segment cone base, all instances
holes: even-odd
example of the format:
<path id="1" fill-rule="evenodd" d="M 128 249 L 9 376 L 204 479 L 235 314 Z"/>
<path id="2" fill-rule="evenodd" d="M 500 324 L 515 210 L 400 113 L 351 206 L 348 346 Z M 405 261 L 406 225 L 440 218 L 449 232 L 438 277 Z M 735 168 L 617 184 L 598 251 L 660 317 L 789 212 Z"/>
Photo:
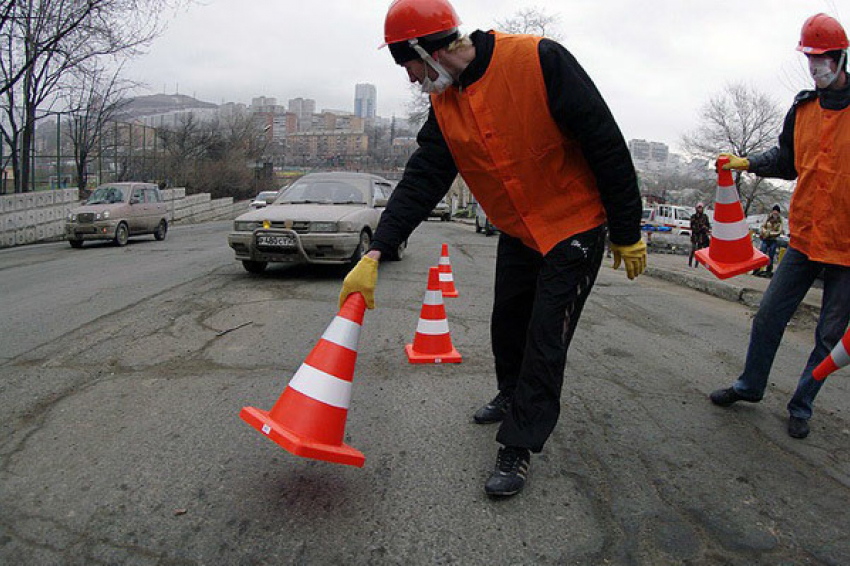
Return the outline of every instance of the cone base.
<path id="1" fill-rule="evenodd" d="M 405 349 L 410 364 L 421 364 L 430 363 L 434 364 L 445 363 L 462 363 L 462 358 L 461 356 L 454 347 L 450 352 L 443 353 L 438 355 L 417 353 L 413 349 L 413 344 L 406 344 Z"/>
<path id="2" fill-rule="evenodd" d="M 452 291 L 447 291 L 443 290 L 442 293 L 443 297 L 448 298 L 455 298 L 459 297 L 459 293 L 456 289 Z"/>
<path id="3" fill-rule="evenodd" d="M 345 444 L 335 445 L 322 444 L 301 438 L 270 418 L 268 412 L 252 407 L 243 407 L 240 413 L 240 418 L 259 431 L 280 446 L 294 455 L 303 457 L 359 467 L 363 467 L 365 460 L 365 456 L 357 450 Z"/>
<path id="4" fill-rule="evenodd" d="M 703 264 L 707 269 L 720 279 L 726 279 L 755 270 L 768 264 L 769 260 L 768 256 L 753 248 L 753 254 L 750 259 L 741 262 L 733 263 L 725 263 L 714 260 L 709 255 L 709 248 L 703 248 L 695 252 L 695 257 L 699 263 Z"/>

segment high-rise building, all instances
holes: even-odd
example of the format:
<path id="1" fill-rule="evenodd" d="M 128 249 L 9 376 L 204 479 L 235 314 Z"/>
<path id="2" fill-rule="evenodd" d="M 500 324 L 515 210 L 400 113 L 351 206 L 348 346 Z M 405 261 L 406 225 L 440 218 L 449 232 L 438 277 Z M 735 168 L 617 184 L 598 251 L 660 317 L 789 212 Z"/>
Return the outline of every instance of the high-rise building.
<path id="1" fill-rule="evenodd" d="M 316 102 L 312 99 L 299 98 L 298 98 L 288 100 L 288 111 L 295 114 L 298 119 L 298 131 L 304 131 L 310 129 L 312 122 L 312 116 L 315 112 L 316 108 Z"/>
<path id="2" fill-rule="evenodd" d="M 372 119 L 376 117 L 377 97 L 377 93 L 375 85 L 367 83 L 356 84 L 355 90 L 354 113 L 357 117 Z"/>

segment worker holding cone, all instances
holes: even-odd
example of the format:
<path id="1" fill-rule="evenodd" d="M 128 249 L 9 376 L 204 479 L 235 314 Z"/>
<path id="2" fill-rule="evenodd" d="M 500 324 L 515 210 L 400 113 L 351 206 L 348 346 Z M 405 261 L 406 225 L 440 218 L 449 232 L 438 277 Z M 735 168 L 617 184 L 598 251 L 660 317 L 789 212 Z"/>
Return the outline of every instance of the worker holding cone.
<path id="1" fill-rule="evenodd" d="M 587 74 L 564 47 L 548 38 L 478 31 L 466 36 L 458 31 L 459 19 L 449 0 L 394 0 L 385 19 L 385 41 L 394 60 L 430 96 L 431 110 L 417 137 L 420 146 L 411 157 L 376 230 L 370 253 L 348 275 L 341 294 L 359 290 L 369 297 L 373 291 L 378 259 L 404 241 L 449 189 L 458 172 L 501 233 L 498 246 L 491 330 L 498 394 L 473 416 L 476 423 L 502 422 L 496 439 L 500 444 L 495 469 L 483 486 L 488 496 L 510 496 L 523 489 L 532 453 L 540 452 L 557 423 L 567 351 L 604 255 L 607 221 L 615 268 L 624 263 L 629 280 L 641 275 L 646 266 L 646 247 L 639 232 L 642 207 L 635 170 L 626 143 L 607 105 Z"/>
<path id="2" fill-rule="evenodd" d="M 787 324 L 817 277 L 823 273 L 823 300 L 816 330 L 814 347 L 803 370 L 796 390 L 789 404 L 788 434 L 796 439 L 808 436 L 814 400 L 824 382 L 813 379 L 813 371 L 828 355 L 841 338 L 850 320 L 850 232 L 846 227 L 850 212 L 850 85 L 847 72 L 848 35 L 836 19 L 818 13 L 804 22 L 798 48 L 806 57 L 815 88 L 799 93 L 785 119 L 778 145 L 769 151 L 748 157 L 720 154 L 729 161 L 722 168 L 797 181 L 789 212 L 790 240 L 788 248 L 768 287 L 753 323 L 744 371 L 730 388 L 715 390 L 710 396 L 712 403 L 726 407 L 738 401 L 756 402 L 762 399 L 775 356 Z"/>

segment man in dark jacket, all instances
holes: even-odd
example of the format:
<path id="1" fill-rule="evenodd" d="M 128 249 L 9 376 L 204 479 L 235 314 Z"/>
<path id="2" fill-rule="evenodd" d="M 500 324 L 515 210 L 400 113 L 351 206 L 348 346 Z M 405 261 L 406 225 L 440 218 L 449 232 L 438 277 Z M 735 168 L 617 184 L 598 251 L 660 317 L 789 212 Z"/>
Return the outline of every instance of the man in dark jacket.
<path id="1" fill-rule="evenodd" d="M 806 55 L 816 89 L 799 93 L 785 119 L 778 146 L 748 159 L 721 153 L 731 160 L 725 168 L 752 172 L 761 176 L 797 180 L 789 214 L 790 240 L 787 250 L 763 298 L 753 323 L 744 371 L 732 386 L 712 392 L 709 397 L 714 404 L 725 407 L 739 401 L 757 402 L 762 399 L 773 362 L 787 324 L 819 274 L 823 273 L 823 301 L 815 335 L 815 343 L 801 375 L 795 392 L 787 407 L 789 412 L 788 435 L 801 439 L 808 435 L 814 400 L 824 382 L 812 378 L 813 369 L 827 357 L 844 333 L 850 320 L 850 233 L 846 228 L 846 219 L 850 214 L 850 89 L 846 65 L 848 40 L 845 30 L 835 19 L 819 13 L 804 22 L 798 49 Z"/>
<path id="2" fill-rule="evenodd" d="M 695 213 L 690 217 L 691 241 L 691 248 L 688 260 L 689 267 L 698 267 L 700 262 L 694 262 L 695 252 L 709 246 L 709 238 L 711 230 L 711 226 L 709 218 L 704 212 L 704 204 L 700 201 L 695 208 Z"/>
<path id="3" fill-rule="evenodd" d="M 387 206 L 369 252 L 345 279 L 340 301 L 352 292 L 362 292 L 372 307 L 378 259 L 396 249 L 444 195 L 459 172 L 500 232 L 491 333 L 499 393 L 473 416 L 476 423 L 502 422 L 496 439 L 501 444 L 495 470 L 484 486 L 488 496 L 510 496 L 523 489 L 532 451 L 539 453 L 557 423 L 567 350 L 603 258 L 607 219 L 615 267 L 624 262 L 630 280 L 644 271 L 647 250 L 640 236 L 641 202 L 634 168 L 622 135 L 596 87 L 569 52 L 553 41 L 536 37 L 476 31 L 468 38 L 457 33 L 458 17 L 447 0 L 395 0 L 385 21 L 385 39 L 396 62 L 405 67 L 410 79 L 431 95 L 431 110 L 418 135 L 418 146 Z"/>

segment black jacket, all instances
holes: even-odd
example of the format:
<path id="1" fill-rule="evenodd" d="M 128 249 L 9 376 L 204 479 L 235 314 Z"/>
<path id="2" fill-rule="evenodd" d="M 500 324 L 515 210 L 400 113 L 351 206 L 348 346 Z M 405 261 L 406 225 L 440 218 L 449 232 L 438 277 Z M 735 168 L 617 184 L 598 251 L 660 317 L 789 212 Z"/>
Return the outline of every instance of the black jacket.
<path id="1" fill-rule="evenodd" d="M 749 157 L 749 171 L 763 177 L 781 178 L 787 180 L 795 180 L 798 175 L 795 164 L 795 150 L 794 145 L 796 114 L 797 106 L 817 99 L 822 108 L 829 110 L 846 110 L 850 104 L 850 80 L 844 88 L 837 90 L 809 90 L 801 91 L 795 98 L 793 105 L 786 115 L 778 145 L 767 151 Z"/>
<path id="2" fill-rule="evenodd" d="M 593 83 L 572 55 L 562 45 L 544 38 L 539 44 L 538 50 L 551 113 L 561 131 L 577 140 L 594 175 L 608 219 L 611 242 L 627 245 L 639 241 L 642 206 L 635 170 L 625 141 L 610 111 Z M 389 254 L 425 219 L 436 204 L 448 191 L 458 172 L 457 168 L 431 107 L 427 120 L 417 135 L 418 148 L 407 163 L 402 179 L 394 190 L 375 235 L 372 248 Z M 477 31 L 470 35 L 476 51 L 475 57 L 458 79 L 459 88 L 466 88 L 483 76 L 492 58 L 495 41 L 493 34 Z"/>

